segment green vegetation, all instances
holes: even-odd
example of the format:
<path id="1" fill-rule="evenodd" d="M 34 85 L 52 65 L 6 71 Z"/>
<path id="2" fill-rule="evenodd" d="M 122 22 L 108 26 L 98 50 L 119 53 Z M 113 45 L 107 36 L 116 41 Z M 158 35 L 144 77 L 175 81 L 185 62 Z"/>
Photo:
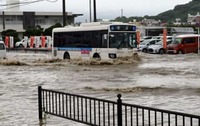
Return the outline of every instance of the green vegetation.
<path id="1" fill-rule="evenodd" d="M 175 6 L 173 10 L 169 10 L 165 12 L 161 13 L 156 16 L 156 19 L 160 19 L 162 21 L 170 22 L 174 22 L 176 18 L 180 18 L 183 22 L 187 22 L 188 13 L 189 14 L 196 15 L 199 11 L 200 13 L 200 0 L 194 0 L 188 3 L 183 5 L 179 5 Z"/>
<path id="2" fill-rule="evenodd" d="M 57 24 L 51 26 L 48 28 L 44 30 L 44 35 L 51 36 L 52 34 L 53 27 L 54 28 L 61 27 L 63 26 L 59 23 L 55 23 Z"/>
<path id="3" fill-rule="evenodd" d="M 53 25 L 48 28 L 44 30 L 45 29 L 40 27 L 42 26 L 36 26 L 35 28 L 31 28 L 27 29 L 26 30 L 24 33 L 24 35 L 29 37 L 32 36 L 37 36 L 46 35 L 51 36 L 52 34 L 53 27 L 54 28 L 58 27 L 62 27 L 62 25 L 60 23 L 56 23 L 58 24 Z"/>
<path id="4" fill-rule="evenodd" d="M 118 17 L 113 20 L 110 21 L 113 21 L 126 22 L 126 23 L 131 22 L 133 22 L 133 20 L 139 21 L 143 20 L 144 17 L 130 17 L 128 18 L 124 16 L 122 17 Z"/>
<path id="5" fill-rule="evenodd" d="M 138 21 L 142 21 L 144 18 L 149 19 L 161 20 L 159 21 L 166 23 L 171 24 L 176 21 L 175 20 L 176 18 L 180 18 L 183 22 L 187 22 L 188 13 L 189 14 L 196 15 L 199 11 L 200 13 L 200 0 L 192 0 L 192 1 L 186 4 L 180 5 L 175 6 L 173 10 L 169 10 L 161 13 L 155 16 L 149 16 L 147 15 L 143 17 L 128 17 L 130 18 L 122 17 L 118 17 L 114 19 L 114 21 L 118 21 L 129 22 L 134 20 L 132 19 L 136 19 Z"/>
<path id="6" fill-rule="evenodd" d="M 5 37 L 8 36 L 13 36 L 14 37 L 14 41 L 19 41 L 18 35 L 17 31 L 12 29 L 7 29 L 9 30 L 2 31 L 1 35 L 2 35 L 4 41 L 5 39 Z"/>
<path id="7" fill-rule="evenodd" d="M 26 32 L 25 30 L 24 35 L 29 37 L 32 36 L 39 36 L 43 34 L 43 28 L 40 27 L 42 26 L 37 25 L 39 26 L 37 26 L 34 28 L 30 28 L 26 29 Z"/>

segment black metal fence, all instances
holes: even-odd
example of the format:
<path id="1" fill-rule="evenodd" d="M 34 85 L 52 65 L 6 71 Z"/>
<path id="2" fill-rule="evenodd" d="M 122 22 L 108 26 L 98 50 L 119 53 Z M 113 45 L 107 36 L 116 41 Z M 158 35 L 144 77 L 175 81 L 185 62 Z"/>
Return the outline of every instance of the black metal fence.
<path id="1" fill-rule="evenodd" d="M 84 96 L 73 94 L 67 93 L 51 90 L 43 89 L 40 85 L 38 88 L 39 115 L 39 119 L 43 118 L 42 116 L 43 112 L 49 114 L 68 119 L 78 122 L 90 125 L 103 126 L 200 126 L 200 116 L 171 111 L 142 106 L 124 103 L 122 103 L 121 96 L 119 93 L 117 96 L 118 98 L 116 102 L 107 100 Z"/>

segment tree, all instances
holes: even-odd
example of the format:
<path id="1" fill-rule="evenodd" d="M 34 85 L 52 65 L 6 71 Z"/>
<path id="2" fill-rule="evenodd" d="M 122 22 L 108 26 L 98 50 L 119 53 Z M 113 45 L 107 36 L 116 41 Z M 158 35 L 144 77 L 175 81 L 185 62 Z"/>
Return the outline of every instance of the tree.
<path id="1" fill-rule="evenodd" d="M 5 37 L 8 36 L 13 36 L 14 38 L 14 42 L 19 41 L 18 35 L 17 31 L 12 29 L 7 29 L 9 30 L 2 31 L 1 35 L 2 35 L 4 41 L 5 39 Z"/>
<path id="2" fill-rule="evenodd" d="M 34 28 L 30 28 L 26 29 L 26 32 L 25 30 L 24 35 L 29 37 L 32 36 L 39 36 L 43 35 L 43 32 L 44 28 L 40 28 L 42 27 L 38 25 Z"/>
<path id="3" fill-rule="evenodd" d="M 59 23 L 55 23 L 57 24 L 51 26 L 48 28 L 44 30 L 44 35 L 51 36 L 52 34 L 53 27 L 54 28 L 61 27 L 63 26 Z"/>

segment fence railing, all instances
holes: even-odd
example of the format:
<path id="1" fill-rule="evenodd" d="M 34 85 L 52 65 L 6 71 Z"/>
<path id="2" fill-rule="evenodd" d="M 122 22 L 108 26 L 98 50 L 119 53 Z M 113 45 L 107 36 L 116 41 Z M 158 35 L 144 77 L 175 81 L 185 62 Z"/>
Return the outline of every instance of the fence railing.
<path id="1" fill-rule="evenodd" d="M 196 115 L 189 114 L 159 109 L 148 107 L 137 105 L 122 103 L 121 96 L 119 93 L 117 96 L 118 98 L 116 102 L 107 100 L 90 97 L 73 94 L 56 91 L 52 90 L 44 89 L 40 86 L 38 88 L 38 101 L 39 119 L 43 118 L 42 114 L 44 113 L 49 114 L 68 119 L 78 122 L 90 125 L 103 126 L 200 126 L 200 116 Z"/>

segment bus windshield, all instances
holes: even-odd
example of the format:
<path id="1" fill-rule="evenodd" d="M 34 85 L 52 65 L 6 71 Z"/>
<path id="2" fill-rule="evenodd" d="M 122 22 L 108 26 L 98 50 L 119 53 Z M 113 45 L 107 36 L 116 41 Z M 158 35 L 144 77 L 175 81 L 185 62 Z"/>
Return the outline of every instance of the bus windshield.
<path id="1" fill-rule="evenodd" d="M 181 44 L 182 39 L 180 38 L 175 38 L 172 43 L 173 44 Z"/>
<path id="2" fill-rule="evenodd" d="M 136 33 L 128 32 L 110 32 L 109 37 L 109 47 L 112 48 L 131 48 L 135 47 L 136 43 Z"/>

